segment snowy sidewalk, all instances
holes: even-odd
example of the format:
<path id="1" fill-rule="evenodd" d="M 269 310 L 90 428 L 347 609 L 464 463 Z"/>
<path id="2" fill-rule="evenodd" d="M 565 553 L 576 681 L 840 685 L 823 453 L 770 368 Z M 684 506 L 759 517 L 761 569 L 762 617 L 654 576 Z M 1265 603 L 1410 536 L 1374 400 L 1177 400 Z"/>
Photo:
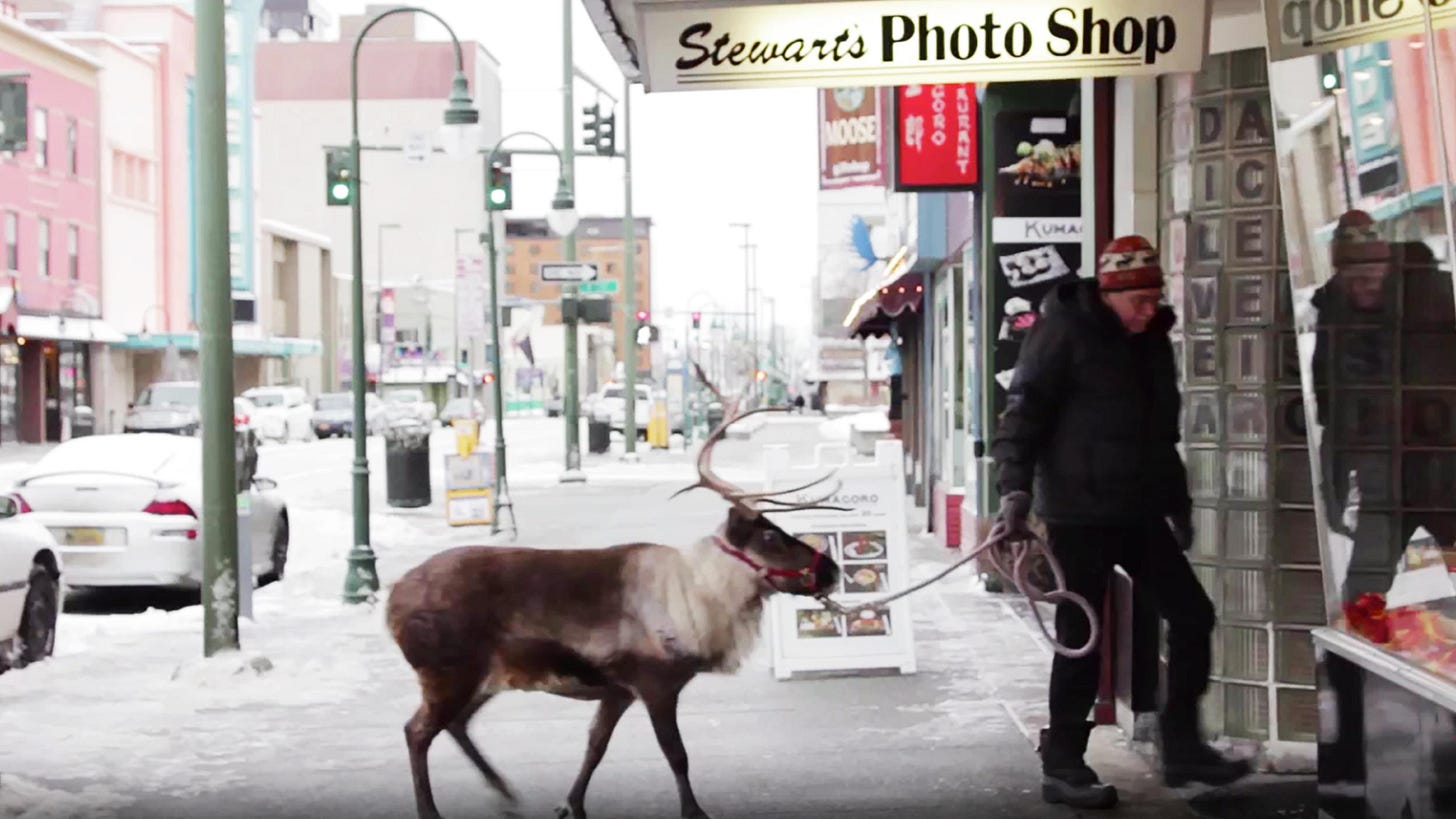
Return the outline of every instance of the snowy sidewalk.
<path id="1" fill-rule="evenodd" d="M 256 592 L 256 621 L 243 623 L 243 655 L 201 660 L 200 608 L 107 617 L 65 614 L 56 658 L 0 678 L 0 710 L 10 742 L 0 743 L 0 817 L 235 817 L 407 817 L 415 815 L 401 726 L 419 702 L 415 679 L 384 631 L 381 608 L 338 602 L 347 547 L 348 497 L 323 494 L 295 507 L 295 539 L 288 580 Z M 737 676 L 702 676 L 685 691 L 680 719 L 700 802 L 716 817 L 927 817 L 1071 817 L 1073 812 L 1040 803 L 1038 766 L 1030 739 L 1041 722 L 1049 653 L 1007 599 L 974 589 L 967 575 L 955 577 L 913 598 L 919 672 L 909 676 L 851 676 L 777 683 L 771 676 L 766 644 Z M 598 478 L 581 485 L 517 486 L 514 497 L 523 542 L 542 546 L 600 546 L 637 539 L 685 544 L 718 524 L 724 504 L 704 492 L 666 502 L 690 468 L 664 455 L 657 463 L 619 467 L 600 461 Z M 514 694 L 490 703 L 471 728 L 483 751 L 523 796 L 526 816 L 549 816 L 576 774 L 594 706 L 537 694 Z M 677 816 L 672 778 L 641 708 L 627 714 L 587 797 L 593 818 Z M 481 534 L 445 527 L 437 502 L 432 514 L 377 513 L 372 525 L 386 585 L 440 547 Z M 432 753 L 435 794 L 446 817 L 493 816 L 494 798 L 452 742 L 441 740 Z M 1142 761 L 1103 738 L 1094 761 L 1136 803 L 1118 815 L 1183 817 L 1187 808 L 1156 784 Z M 722 444 L 722 472 L 747 475 L 756 463 L 762 440 Z M 917 540 L 913 553 L 917 579 L 938 571 L 954 554 Z"/>

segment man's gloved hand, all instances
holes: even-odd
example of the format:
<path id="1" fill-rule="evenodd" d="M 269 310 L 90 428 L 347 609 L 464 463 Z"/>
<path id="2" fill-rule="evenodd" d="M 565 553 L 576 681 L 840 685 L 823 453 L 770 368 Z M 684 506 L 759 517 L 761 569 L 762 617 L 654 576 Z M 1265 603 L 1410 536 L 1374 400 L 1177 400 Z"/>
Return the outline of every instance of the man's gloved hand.
<path id="1" fill-rule="evenodd" d="M 1175 540 L 1182 551 L 1186 552 L 1191 549 L 1194 541 L 1194 530 L 1191 518 L 1191 513 L 1180 513 L 1169 516 L 1168 520 Z"/>
<path id="2" fill-rule="evenodd" d="M 1002 497 L 997 517 L 998 521 L 1003 524 L 1009 538 L 1017 538 L 1028 537 L 1032 535 L 1027 522 L 1031 506 L 1031 498 L 1028 492 L 1022 491 L 1012 491 Z"/>

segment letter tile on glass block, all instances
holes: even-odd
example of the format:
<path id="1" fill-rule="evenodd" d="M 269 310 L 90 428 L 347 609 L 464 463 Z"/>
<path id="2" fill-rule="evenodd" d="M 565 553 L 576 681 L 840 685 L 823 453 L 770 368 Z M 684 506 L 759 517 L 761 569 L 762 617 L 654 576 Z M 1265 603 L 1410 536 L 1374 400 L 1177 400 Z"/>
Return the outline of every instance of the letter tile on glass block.
<path id="1" fill-rule="evenodd" d="M 1229 560 L 1262 562 L 1268 558 L 1271 512 L 1264 509 L 1229 509 L 1224 513 L 1225 523 L 1223 542 L 1223 557 Z"/>
<path id="2" fill-rule="evenodd" d="M 1254 682 L 1265 682 L 1268 677 L 1269 655 L 1268 633 L 1262 628 L 1229 625 L 1220 628 L 1223 653 L 1222 676 L 1233 679 Z"/>
<path id="3" fill-rule="evenodd" d="M 1253 392 L 1230 392 L 1227 397 L 1227 440 L 1233 443 L 1244 443 L 1255 444 L 1266 443 L 1269 438 L 1270 405 L 1263 393 Z"/>
<path id="4" fill-rule="evenodd" d="M 1315 663 L 1314 646 L 1310 631 L 1280 628 L 1275 630 L 1275 646 L 1276 680 L 1281 683 L 1301 685 L 1314 685 L 1316 681 L 1315 676 Z"/>
<path id="5" fill-rule="evenodd" d="M 1307 442 L 1307 420 L 1302 392 L 1296 389 L 1282 389 L 1277 394 L 1277 403 L 1274 420 L 1275 432 L 1275 442 L 1279 444 L 1304 446 Z"/>
<path id="6" fill-rule="evenodd" d="M 1271 366 L 1269 359 L 1269 335 L 1260 329 L 1251 331 L 1226 332 L 1224 336 L 1224 366 L 1227 380 L 1238 385 L 1255 385 L 1268 383 Z"/>
<path id="7" fill-rule="evenodd" d="M 1311 689 L 1281 688 L 1276 689 L 1275 695 L 1278 707 L 1279 740 L 1289 742 L 1313 742 L 1318 740 L 1320 718 L 1318 704 L 1318 691 Z"/>
<path id="8" fill-rule="evenodd" d="M 1190 387 L 1185 391 L 1183 408 L 1185 436 L 1189 442 L 1219 443 L 1222 431 L 1220 397 L 1218 389 L 1201 389 Z"/>
<path id="9" fill-rule="evenodd" d="M 1222 613 L 1225 620 L 1254 621 L 1268 620 L 1270 614 L 1269 591 L 1265 570 L 1223 567 L 1224 588 Z"/>
<path id="10" fill-rule="evenodd" d="M 1223 685 L 1224 693 L 1225 721 L 1225 733 L 1232 736 L 1260 739 L 1268 739 L 1269 721 L 1269 692 L 1265 686 L 1247 685 L 1227 682 Z"/>
<path id="11" fill-rule="evenodd" d="M 1327 623 L 1322 574 L 1316 569 L 1286 569 L 1282 568 L 1275 571 L 1276 592 L 1274 596 L 1276 622 L 1283 624 L 1292 624 L 1316 626 Z"/>

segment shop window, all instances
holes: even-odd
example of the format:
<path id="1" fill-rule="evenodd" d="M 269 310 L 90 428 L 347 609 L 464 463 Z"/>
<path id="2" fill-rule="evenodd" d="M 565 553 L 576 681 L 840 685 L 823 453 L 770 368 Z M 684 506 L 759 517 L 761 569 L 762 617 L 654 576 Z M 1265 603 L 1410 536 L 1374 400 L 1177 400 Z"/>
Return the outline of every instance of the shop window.
<path id="1" fill-rule="evenodd" d="M 1276 93 L 1270 121 L 1278 123 L 1276 159 L 1283 203 L 1282 228 L 1289 235 L 1288 312 L 1278 311 L 1283 331 L 1275 357 L 1281 386 L 1303 375 L 1300 405 L 1309 441 L 1317 443 L 1313 468 L 1279 473 L 1278 479 L 1308 497 L 1313 510 L 1303 521 L 1276 522 L 1276 528 L 1324 527 L 1280 546 L 1289 557 L 1307 561 L 1315 551 L 1324 572 L 1307 567 L 1279 572 L 1276 618 L 1315 625 L 1333 624 L 1425 669 L 1456 679 L 1456 407 L 1456 299 L 1451 282 L 1456 246 L 1449 219 L 1453 195 L 1442 152 L 1450 153 L 1456 133 L 1441 134 L 1438 124 L 1451 121 L 1449 88 L 1456 87 L 1456 53 L 1425 47 L 1424 25 L 1440 29 L 1448 23 L 1418 20 L 1386 40 L 1272 61 L 1268 67 Z M 1302 706 L 1281 702 L 1281 718 L 1312 723 Z M 1447 44 L 1453 35 L 1449 27 L 1436 35 Z M 1280 398 L 1286 413 L 1294 402 Z"/>

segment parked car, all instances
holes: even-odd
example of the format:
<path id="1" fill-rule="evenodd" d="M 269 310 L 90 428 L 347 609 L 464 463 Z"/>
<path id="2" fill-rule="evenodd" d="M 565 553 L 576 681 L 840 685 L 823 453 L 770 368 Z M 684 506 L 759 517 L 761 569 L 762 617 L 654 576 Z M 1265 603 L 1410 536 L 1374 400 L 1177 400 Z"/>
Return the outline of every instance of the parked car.
<path id="1" fill-rule="evenodd" d="M 386 420 L 391 423 L 408 418 L 414 419 L 426 424 L 432 424 L 436 419 L 436 406 L 426 398 L 423 390 L 416 388 L 395 388 L 385 391 L 383 398 L 386 409 Z"/>
<path id="2" fill-rule="evenodd" d="M 559 394 L 554 394 L 547 397 L 544 402 L 545 407 L 548 417 L 558 417 L 562 415 L 564 411 L 564 398 Z M 583 406 L 583 414 L 589 416 L 589 407 Z"/>
<path id="3" fill-rule="evenodd" d="M 473 419 L 479 422 L 483 422 L 486 416 L 482 402 L 465 397 L 459 397 L 448 400 L 439 413 L 439 419 L 442 424 L 447 426 L 457 419 Z"/>
<path id="4" fill-rule="evenodd" d="M 66 565 L 68 587 L 116 586 L 199 587 L 202 575 L 202 445 L 197 437 L 142 433 L 80 437 L 58 445 L 23 473 L 13 488 L 23 517 L 48 528 Z M 252 576 L 263 580 L 282 579 L 286 564 L 289 540 L 288 510 L 275 481 L 254 475 L 247 490 L 252 509 L 245 528 L 240 524 L 239 535 L 251 550 Z"/>
<path id="5" fill-rule="evenodd" d="M 336 436 L 351 436 L 353 425 L 353 395 L 349 392 L 325 393 L 315 398 L 313 405 L 313 424 L 314 434 L 321 439 Z M 375 393 L 364 393 L 367 434 L 372 435 L 378 431 L 385 409 L 383 401 Z"/>
<path id="6" fill-rule="evenodd" d="M 309 440 L 314 437 L 313 408 L 303 388 L 294 386 L 254 387 L 243 392 L 242 397 L 249 399 L 257 408 L 254 423 L 261 438 L 282 443 L 291 440 Z"/>
<path id="7" fill-rule="evenodd" d="M 123 424 L 123 432 L 163 432 L 194 436 L 200 430 L 200 384 L 196 381 L 154 382 L 142 390 L 133 403 L 129 405 Z"/>
<path id="8" fill-rule="evenodd" d="M 24 507 L 17 497 L 0 494 L 0 672 L 37 662 L 52 655 L 58 619 L 64 594 L 61 583 L 62 561 L 55 541 L 50 532 L 34 520 L 20 514 Z"/>
<path id="9" fill-rule="evenodd" d="M 626 393 L 624 385 L 613 382 L 605 385 L 592 402 L 589 417 L 599 421 L 607 421 L 613 432 L 623 432 L 625 427 Z M 645 441 L 654 402 L 659 399 L 667 400 L 665 392 L 661 390 L 655 391 L 650 384 L 635 384 L 634 416 L 637 436 Z M 670 432 L 681 433 L 683 428 L 683 415 L 681 405 L 673 406 L 673 402 L 668 401 L 669 409 Z"/>

